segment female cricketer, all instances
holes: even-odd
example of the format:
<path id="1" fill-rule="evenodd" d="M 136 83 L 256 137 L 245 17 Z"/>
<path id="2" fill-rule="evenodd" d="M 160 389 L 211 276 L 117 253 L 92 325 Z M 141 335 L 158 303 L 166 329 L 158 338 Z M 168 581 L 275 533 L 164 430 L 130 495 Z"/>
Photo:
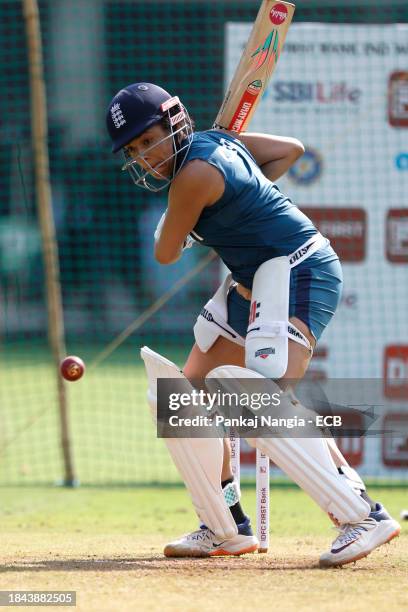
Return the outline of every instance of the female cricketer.
<path id="1" fill-rule="evenodd" d="M 107 110 L 107 126 L 113 145 L 112 152 L 124 151 L 125 165 L 137 185 L 154 192 L 168 189 L 168 206 L 155 233 L 155 258 L 162 264 L 171 264 L 179 259 L 184 249 L 196 242 L 213 248 L 231 272 L 215 295 L 205 306 L 194 328 L 195 342 L 181 375 L 189 381 L 204 380 L 212 370 L 230 378 L 250 376 L 279 381 L 279 388 L 285 389 L 285 380 L 300 380 L 306 372 L 316 343 L 335 312 L 341 295 L 342 275 L 340 262 L 329 241 L 320 234 L 310 220 L 274 184 L 304 152 L 303 144 L 292 138 L 246 133 L 238 136 L 222 130 L 195 132 L 187 111 L 179 99 L 155 84 L 142 82 L 127 86 L 115 95 Z M 342 565 L 364 557 L 377 547 L 398 535 L 399 527 L 382 505 L 371 500 L 360 477 L 347 463 L 333 440 L 322 438 L 285 440 L 270 438 L 248 440 L 263 452 L 320 505 L 338 527 L 339 533 L 329 549 L 320 559 L 321 566 Z M 233 482 L 227 441 L 204 439 L 166 440 L 170 453 L 184 480 L 202 524 L 198 530 L 167 545 L 163 553 L 168 556 L 194 556 L 237 555 L 257 550 L 258 543 L 240 503 L 239 489 Z M 168 371 L 174 364 L 152 352 L 144 357 L 148 373 Z M 288 411 L 296 404 L 288 398 Z M 155 400 L 149 399 L 154 410 Z"/>

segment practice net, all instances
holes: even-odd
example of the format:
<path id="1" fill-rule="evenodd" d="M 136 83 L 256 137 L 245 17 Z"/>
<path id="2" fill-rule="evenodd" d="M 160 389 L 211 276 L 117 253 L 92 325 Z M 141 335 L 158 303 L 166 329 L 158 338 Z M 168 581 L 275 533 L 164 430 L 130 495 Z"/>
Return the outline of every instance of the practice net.
<path id="1" fill-rule="evenodd" d="M 309 373 L 317 382 L 331 378 L 381 380 L 382 398 L 387 407 L 379 428 L 395 428 L 399 434 L 391 438 L 345 439 L 339 442 L 350 462 L 375 483 L 408 482 L 408 334 L 406 273 L 408 261 L 408 8 L 399 2 L 299 2 L 278 67 L 250 129 L 297 137 L 305 143 L 306 154 L 278 184 L 332 242 L 344 265 L 345 287 L 339 310 L 317 347 Z M 54 218 L 57 236 L 67 349 L 92 364 L 111 341 L 209 255 L 204 247 L 191 248 L 175 266 L 160 266 L 153 258 L 153 232 L 166 206 L 165 196 L 139 191 L 120 170 L 122 159 L 111 155 L 103 118 L 110 99 L 121 87 L 136 81 L 154 81 L 181 98 L 201 131 L 211 126 L 258 10 L 258 1 L 153 1 L 54 0 L 40 2 L 49 124 L 49 147 Z M 47 341 L 47 316 L 41 237 L 36 213 L 30 128 L 28 61 L 21 1 L 0 0 L 0 186 L 0 347 L 1 369 L 0 404 L 0 484 L 56 483 L 64 478 L 55 374 Z M 198 312 L 218 287 L 223 271 L 214 258 L 112 353 L 76 383 L 67 384 L 73 464 L 77 479 L 84 484 L 178 483 L 179 478 L 162 441 L 157 439 L 145 399 L 146 381 L 138 349 L 146 344 L 182 366 L 194 341 L 192 330 Z M 251 477 L 254 453 L 244 446 L 242 458 L 244 473 Z"/>

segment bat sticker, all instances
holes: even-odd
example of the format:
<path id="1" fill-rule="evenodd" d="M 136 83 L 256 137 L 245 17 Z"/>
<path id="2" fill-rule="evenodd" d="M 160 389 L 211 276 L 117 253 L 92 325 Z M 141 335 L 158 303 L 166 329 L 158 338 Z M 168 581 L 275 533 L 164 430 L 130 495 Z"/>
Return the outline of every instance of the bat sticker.
<path id="1" fill-rule="evenodd" d="M 251 57 L 255 58 L 253 70 L 257 70 L 269 59 L 273 58 L 277 61 L 279 54 L 279 39 L 277 30 L 273 29 L 268 35 L 263 44 L 258 47 L 252 54 Z"/>

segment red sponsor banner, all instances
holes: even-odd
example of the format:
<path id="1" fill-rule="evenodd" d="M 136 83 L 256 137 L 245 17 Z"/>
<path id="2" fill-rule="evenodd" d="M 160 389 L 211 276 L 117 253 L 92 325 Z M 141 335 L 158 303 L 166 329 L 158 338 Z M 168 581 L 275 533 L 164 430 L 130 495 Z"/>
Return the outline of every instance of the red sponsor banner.
<path id="1" fill-rule="evenodd" d="M 390 467 L 408 467 L 408 413 L 390 413 L 384 417 L 383 422 L 382 451 L 382 457 L 384 465 Z"/>
<path id="2" fill-rule="evenodd" d="M 302 207 L 302 211 L 309 217 L 322 234 L 330 240 L 331 244 L 343 262 L 355 262 L 364 261 L 366 254 L 366 229 L 367 225 L 366 216 L 366 212 L 363 208 L 335 207 Z"/>
<path id="3" fill-rule="evenodd" d="M 241 439 L 241 452 L 240 454 L 241 464 L 247 466 L 256 466 L 256 450 L 248 444 L 245 440 Z"/>
<path id="4" fill-rule="evenodd" d="M 317 345 L 313 352 L 312 360 L 312 364 L 314 360 L 320 360 L 327 359 L 329 354 L 329 349 L 327 346 L 321 345 Z"/>
<path id="5" fill-rule="evenodd" d="M 343 412 L 336 410 L 335 415 L 341 417 L 342 424 L 341 429 L 346 434 L 343 436 L 336 436 L 335 441 L 339 449 L 351 466 L 356 467 L 362 463 L 364 454 L 364 436 L 362 435 L 359 437 L 354 435 L 346 436 L 347 431 L 354 432 L 363 432 L 365 428 L 364 418 L 363 415 L 357 413 Z"/>
<path id="6" fill-rule="evenodd" d="M 408 399 L 408 345 L 390 345 L 385 347 L 383 365 L 383 389 L 385 397 L 393 399 Z"/>
<path id="7" fill-rule="evenodd" d="M 309 380 L 321 382 L 327 380 L 327 371 L 325 367 L 325 362 L 328 357 L 329 351 L 328 346 L 318 345 L 315 349 L 313 353 L 312 359 L 309 367 L 305 375 L 305 380 Z"/>
<path id="8" fill-rule="evenodd" d="M 407 128 L 408 126 L 408 71 L 395 71 L 390 76 L 388 86 L 388 118 L 390 125 L 394 127 Z"/>
<path id="9" fill-rule="evenodd" d="M 350 437 L 336 438 L 336 442 L 339 449 L 351 467 L 355 467 L 359 466 L 363 462 L 364 452 L 364 437 L 363 436 L 359 437 Z"/>
<path id="10" fill-rule="evenodd" d="M 386 223 L 386 256 L 388 260 L 394 263 L 408 263 L 408 208 L 403 209 L 390 209 L 387 214 Z"/>

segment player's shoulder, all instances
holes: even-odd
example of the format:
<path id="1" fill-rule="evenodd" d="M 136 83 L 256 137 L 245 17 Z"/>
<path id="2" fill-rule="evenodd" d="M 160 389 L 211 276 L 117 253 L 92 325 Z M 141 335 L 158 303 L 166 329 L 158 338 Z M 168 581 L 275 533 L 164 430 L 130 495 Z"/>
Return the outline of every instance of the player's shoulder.
<path id="1" fill-rule="evenodd" d="M 195 132 L 187 157 L 180 171 L 175 178 L 173 182 L 174 191 L 189 189 L 191 191 L 202 190 L 209 191 L 209 186 L 211 186 L 211 191 L 214 191 L 218 198 L 224 189 L 224 176 L 221 170 L 217 150 L 220 143 L 212 138 L 210 130 L 205 132 Z"/>
<path id="2" fill-rule="evenodd" d="M 197 146 L 203 146 L 216 147 L 226 141 L 234 141 L 239 144 L 239 141 L 235 139 L 232 133 L 227 131 L 223 131 L 218 129 L 211 129 L 203 131 L 195 132 L 193 136 L 192 147 Z"/>
<path id="3" fill-rule="evenodd" d="M 220 198 L 225 188 L 224 179 L 217 168 L 203 159 L 197 158 L 187 162 L 182 168 L 173 181 L 171 187 L 171 192 L 175 199 L 183 198 L 191 201 L 191 194 L 194 193 L 194 198 L 198 198 L 202 193 L 203 201 L 205 206 L 212 204 Z"/>
<path id="4" fill-rule="evenodd" d="M 195 132 L 188 156 L 189 159 L 198 158 L 222 162 L 225 157 L 225 149 L 231 150 L 243 148 L 240 141 L 234 138 L 234 136 L 229 132 L 213 129 L 200 132 Z"/>
<path id="5" fill-rule="evenodd" d="M 213 146 L 217 146 L 219 143 L 219 139 L 216 134 L 214 130 L 206 130 L 202 131 L 194 132 L 192 143 L 192 148 L 198 147 Z"/>
<path id="6" fill-rule="evenodd" d="M 210 130 L 209 131 L 195 132 L 187 155 L 186 161 L 190 162 L 193 160 L 200 160 L 208 162 L 217 158 L 219 148 L 221 143 L 218 138 L 214 138 Z"/>

